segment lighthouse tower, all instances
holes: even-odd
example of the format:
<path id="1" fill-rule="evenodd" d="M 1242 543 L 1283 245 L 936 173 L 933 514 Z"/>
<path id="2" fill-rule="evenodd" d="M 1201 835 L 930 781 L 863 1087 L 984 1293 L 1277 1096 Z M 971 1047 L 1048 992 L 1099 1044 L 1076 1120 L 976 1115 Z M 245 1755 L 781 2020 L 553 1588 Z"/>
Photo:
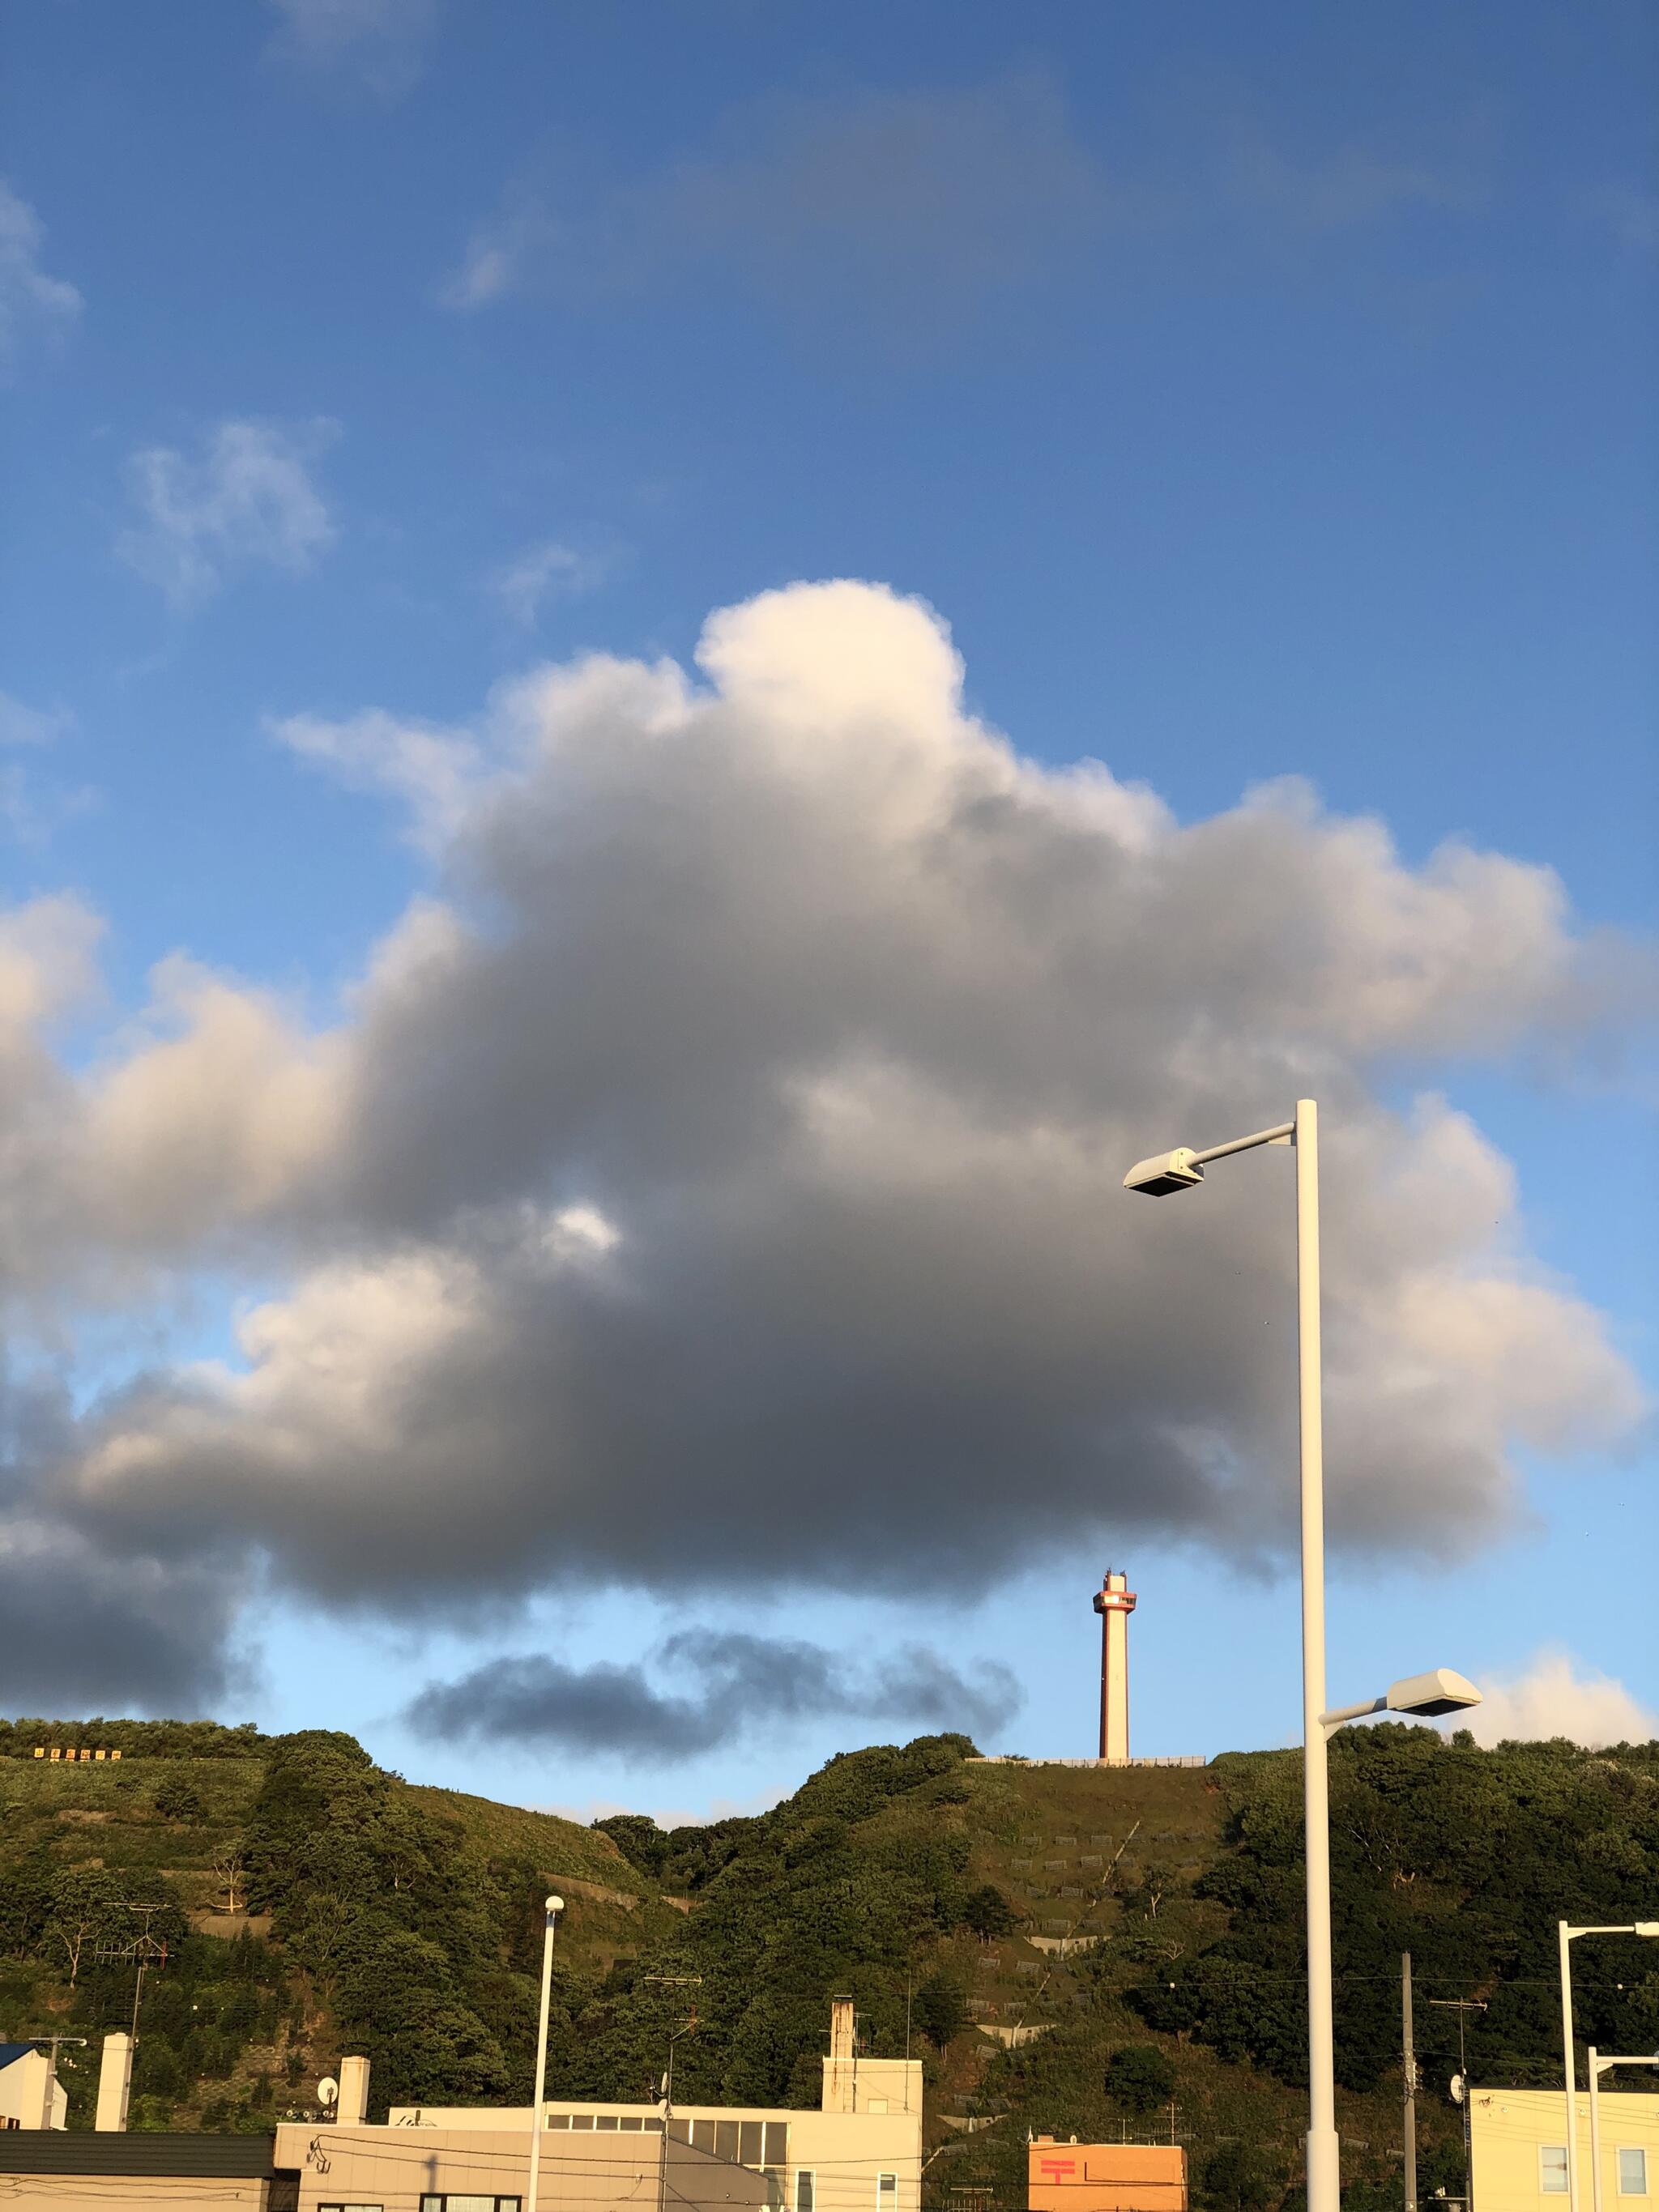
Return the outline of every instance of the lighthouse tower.
<path id="1" fill-rule="evenodd" d="M 1093 1598 L 1093 1609 L 1102 1617 L 1102 1658 L 1099 1759 L 1107 1765 L 1127 1765 L 1129 1762 L 1127 1630 L 1128 1615 L 1136 1607 L 1137 1596 L 1127 1589 L 1126 1575 L 1109 1568 L 1101 1588 Z"/>

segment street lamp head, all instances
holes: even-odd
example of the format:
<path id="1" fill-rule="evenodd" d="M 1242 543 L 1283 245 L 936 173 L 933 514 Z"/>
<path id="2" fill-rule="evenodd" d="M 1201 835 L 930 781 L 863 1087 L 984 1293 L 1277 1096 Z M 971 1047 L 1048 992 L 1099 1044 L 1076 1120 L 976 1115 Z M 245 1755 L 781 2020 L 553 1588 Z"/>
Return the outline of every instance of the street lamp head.
<path id="1" fill-rule="evenodd" d="M 545 1910 L 550 1915 L 556 1915 L 564 1910 L 564 1900 L 562 1896 L 550 1895 L 545 1899 Z"/>
<path id="2" fill-rule="evenodd" d="M 1659 1921 L 1645 1921 L 1634 1923 L 1634 1933 L 1638 1936 L 1650 1938 L 1659 1938 Z"/>
<path id="3" fill-rule="evenodd" d="M 1472 1682 L 1454 1670 L 1440 1668 L 1394 1682 L 1387 1693 L 1386 1710 L 1423 1717 L 1435 1717 L 1476 1705 L 1482 1702 L 1482 1694 Z"/>
<path id="4" fill-rule="evenodd" d="M 1183 1146 L 1136 1164 L 1124 1178 L 1124 1188 L 1153 1195 L 1164 1195 L 1202 1183 L 1205 1170 L 1191 1149 Z"/>

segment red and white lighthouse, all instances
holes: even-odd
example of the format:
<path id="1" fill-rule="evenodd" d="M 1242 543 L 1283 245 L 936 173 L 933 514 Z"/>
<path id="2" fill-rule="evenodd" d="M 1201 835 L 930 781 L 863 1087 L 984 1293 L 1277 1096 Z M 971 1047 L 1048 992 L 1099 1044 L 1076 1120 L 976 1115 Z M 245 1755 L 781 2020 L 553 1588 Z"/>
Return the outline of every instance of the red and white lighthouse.
<path id="1" fill-rule="evenodd" d="M 1128 1616 L 1137 1604 L 1137 1596 L 1127 1589 L 1126 1575 L 1109 1568 L 1093 1601 L 1093 1609 L 1102 1617 L 1102 1656 L 1099 1759 L 1107 1765 L 1127 1765 L 1129 1762 L 1127 1628 Z"/>

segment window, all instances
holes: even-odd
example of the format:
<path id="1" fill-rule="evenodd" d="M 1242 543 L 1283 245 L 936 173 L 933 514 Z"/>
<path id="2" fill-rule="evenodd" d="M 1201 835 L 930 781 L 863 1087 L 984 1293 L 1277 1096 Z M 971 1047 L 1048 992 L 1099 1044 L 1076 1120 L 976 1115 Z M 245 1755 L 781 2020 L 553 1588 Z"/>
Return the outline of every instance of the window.
<path id="1" fill-rule="evenodd" d="M 810 2170 L 797 2171 L 795 2178 L 794 2212 L 815 2212 L 815 2173 Z"/>
<path id="2" fill-rule="evenodd" d="M 1620 2147 L 1617 2151 L 1618 2191 L 1620 2196 L 1645 2197 L 1648 2192 L 1646 2153 L 1644 2148 Z"/>
<path id="3" fill-rule="evenodd" d="M 880 2173 L 877 2179 L 878 2194 L 876 2212 L 896 2212 L 897 2178 L 895 2173 Z"/>
<path id="4" fill-rule="evenodd" d="M 350 2202 L 343 2203 L 325 2203 L 319 2206 L 319 2212 L 382 2212 L 382 2208 L 379 2203 L 372 2204 Z"/>
<path id="5" fill-rule="evenodd" d="M 1540 2189 L 1542 2193 L 1565 2194 L 1568 2189 L 1567 2166 L 1567 2153 L 1565 2146 L 1544 2145 L 1540 2147 Z"/>
<path id="6" fill-rule="evenodd" d="M 424 2193 L 420 2199 L 421 2212 L 521 2212 L 521 2199 L 518 2195 L 450 2193 Z M 337 2212 L 336 2207 L 319 2207 L 319 2212 Z M 362 2212 L 380 2212 L 380 2207 L 362 2208 Z M 354 2212 L 354 2208 L 346 2207 L 343 2212 Z"/>

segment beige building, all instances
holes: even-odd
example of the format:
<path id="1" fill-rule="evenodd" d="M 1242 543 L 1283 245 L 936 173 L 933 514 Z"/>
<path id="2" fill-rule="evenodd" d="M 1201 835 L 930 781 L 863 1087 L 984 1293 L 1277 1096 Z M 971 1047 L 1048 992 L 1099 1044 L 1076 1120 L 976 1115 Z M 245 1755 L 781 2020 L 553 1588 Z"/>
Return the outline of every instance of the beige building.
<path id="1" fill-rule="evenodd" d="M 754 2178 L 754 2202 L 793 2212 L 920 2212 L 922 2161 L 922 2069 L 920 2059 L 873 2059 L 857 2055 L 850 1997 L 836 1997 L 830 2011 L 830 2054 L 823 2061 L 823 2091 L 817 2112 L 676 2103 L 667 2125 L 671 2164 L 681 2149 Z M 549 2204 L 580 2209 L 584 2177 L 662 2177 L 656 2150 L 665 2132 L 660 2105 L 607 2104 L 552 2096 L 542 2110 L 542 2195 Z M 384 2128 L 365 2128 L 362 2136 L 393 2136 L 402 2143 L 497 2141 L 524 2175 L 532 2106 L 394 2106 Z M 715 2180 L 708 2167 L 698 2166 L 678 2184 L 689 2193 Z M 332 2197 L 316 2197 L 302 2181 L 300 2212 L 319 2212 Z M 396 2198 L 396 2212 L 453 2212 L 453 2205 L 428 2205 Z M 394 2198 L 367 2200 L 394 2212 Z M 506 2200 L 488 2212 L 514 2212 Z"/>
<path id="2" fill-rule="evenodd" d="M 1568 2196 L 1565 2097 L 1563 2092 L 1475 2087 L 1468 2093 L 1474 2212 L 1549 2212 L 1556 2203 L 1565 2212 Z M 1599 2095 L 1601 2212 L 1659 2212 L 1659 2094 L 1604 2091 Z M 1592 2212 L 1589 2097 L 1582 2088 L 1577 2099 L 1580 2212 Z"/>
<path id="3" fill-rule="evenodd" d="M 521 2212 L 528 2177 L 528 2110 L 524 2127 L 512 2126 L 500 2113 L 487 2125 L 336 2126 L 286 2123 L 277 2128 L 274 2163 L 276 2172 L 298 2176 L 294 2212 Z M 538 2198 L 542 2212 L 599 2212 L 599 2208 L 635 2207 L 641 2212 L 735 2212 L 735 2208 L 762 2207 L 769 2202 L 767 2176 L 662 2135 L 658 2131 L 547 2135 L 541 2154 Z"/>
<path id="4" fill-rule="evenodd" d="M 681 2105 L 619 2104 L 555 2098 L 543 2106 L 538 2195 L 546 2212 L 589 2212 L 600 2206 L 696 2208 L 772 2207 L 775 2212 L 920 2212 L 923 2071 L 919 2061 L 869 2058 L 856 2052 L 851 2000 L 834 2001 L 829 2054 L 823 2058 L 820 2107 L 810 2110 Z M 368 2085 L 364 2061 L 349 2059 L 342 2063 L 337 2124 L 279 2126 L 274 2166 L 299 2174 L 298 2212 L 520 2212 L 526 2180 L 533 2108 L 393 2106 L 384 2126 L 364 2124 Z"/>
<path id="5" fill-rule="evenodd" d="M 65 2135 L 35 2119 L 0 2133 L 0 2196 L 82 2212 L 114 2203 L 174 2207 L 243 2206 L 246 2212 L 524 2212 L 533 2108 L 393 2108 L 386 2124 L 368 2124 L 368 2062 L 343 2058 L 331 2121 L 279 2124 L 273 2136 L 130 2135 L 124 2131 L 131 2043 L 122 2034 L 107 2039 L 97 2131 Z M 921 2067 L 918 2061 L 863 2058 L 855 2051 L 851 2001 L 836 2001 L 818 2110 L 621 2105 L 555 2099 L 542 2107 L 539 2198 L 542 2212 L 602 2212 L 628 2205 L 648 2212 L 919 2212 L 921 2146 Z M 32 2110 L 45 2110 L 46 2094 L 30 2070 Z"/>

